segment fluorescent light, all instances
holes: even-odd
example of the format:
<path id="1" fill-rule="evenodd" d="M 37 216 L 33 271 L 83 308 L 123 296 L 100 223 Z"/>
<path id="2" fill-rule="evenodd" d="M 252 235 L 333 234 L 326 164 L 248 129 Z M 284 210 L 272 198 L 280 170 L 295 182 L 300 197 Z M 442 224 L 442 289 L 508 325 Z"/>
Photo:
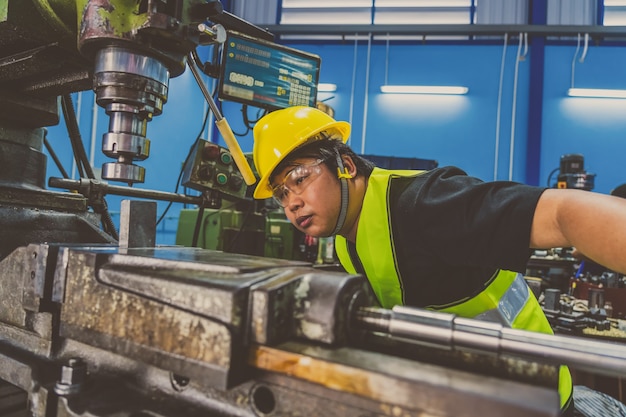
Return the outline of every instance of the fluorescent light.
<path id="1" fill-rule="evenodd" d="M 333 92 L 337 90 L 337 86 L 336 84 L 328 83 L 319 83 L 318 86 L 318 92 Z"/>
<path id="2" fill-rule="evenodd" d="M 626 90 L 614 89 L 596 89 L 574 88 L 570 88 L 568 91 L 568 95 L 574 97 L 584 97 L 607 98 L 626 98 Z"/>
<path id="3" fill-rule="evenodd" d="M 465 94 L 469 91 L 467 87 L 459 86 L 429 86 L 407 85 L 384 85 L 380 87 L 382 93 L 411 94 L 427 94 L 460 95 Z"/>

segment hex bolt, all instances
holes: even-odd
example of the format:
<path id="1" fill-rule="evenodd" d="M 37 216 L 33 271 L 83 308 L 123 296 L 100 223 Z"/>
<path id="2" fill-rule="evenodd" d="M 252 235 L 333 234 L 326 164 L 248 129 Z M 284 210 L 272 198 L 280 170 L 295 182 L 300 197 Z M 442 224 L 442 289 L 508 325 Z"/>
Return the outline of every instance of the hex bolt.
<path id="1" fill-rule="evenodd" d="M 60 379 L 56 382 L 54 390 L 58 395 L 63 396 L 72 395 L 78 393 L 82 388 L 86 380 L 87 374 L 87 366 L 80 358 L 72 358 L 67 361 L 67 363 L 61 367 Z"/>

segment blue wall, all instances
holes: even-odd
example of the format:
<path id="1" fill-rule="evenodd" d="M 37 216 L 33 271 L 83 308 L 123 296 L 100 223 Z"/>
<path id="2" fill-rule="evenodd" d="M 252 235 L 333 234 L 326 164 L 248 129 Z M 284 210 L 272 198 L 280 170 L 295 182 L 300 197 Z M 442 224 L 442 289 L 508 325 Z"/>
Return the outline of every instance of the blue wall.
<path id="1" fill-rule="evenodd" d="M 440 166 L 455 165 L 484 180 L 503 179 L 525 182 L 532 177 L 526 170 L 538 171 L 539 185 L 545 185 L 551 171 L 559 166 L 560 155 L 579 152 L 584 155 L 586 171 L 597 173 L 595 192 L 606 193 L 626 180 L 626 174 L 621 166 L 626 150 L 626 100 L 577 98 L 567 97 L 576 45 L 571 43 L 548 45 L 545 50 L 545 62 L 534 63 L 544 73 L 543 112 L 529 112 L 531 54 L 527 54 L 518 60 L 519 41 L 513 37 L 505 50 L 501 91 L 500 82 L 504 48 L 501 41 L 486 41 L 479 44 L 392 43 L 388 50 L 385 43 L 378 41 L 368 45 L 367 41 L 319 44 L 288 44 L 293 47 L 320 55 L 322 59 L 320 82 L 336 83 L 339 89 L 333 93 L 321 93 L 319 97 L 336 110 L 336 118 L 352 122 L 351 144 L 356 151 L 368 154 L 436 159 Z M 147 169 L 146 184 L 135 186 L 173 192 L 181 165 L 201 128 L 206 105 L 191 75 L 187 73 L 170 81 L 170 94 L 162 115 L 156 117 L 148 126 L 148 137 L 152 140 L 151 155 L 145 162 L 138 162 Z M 626 47 L 591 45 L 583 62 L 575 65 L 575 86 L 593 88 L 626 88 Z M 381 94 L 379 87 L 386 82 L 390 84 L 425 84 L 466 85 L 470 90 L 466 96 L 417 96 Z M 93 93 L 83 91 L 80 126 L 88 151 L 91 136 Z M 68 169 L 71 165 L 69 143 L 66 138 L 65 127 L 61 124 L 50 129 L 49 137 Z M 183 204 L 175 203 L 158 232 L 157 243 L 170 244 L 174 242 L 177 214 Z M 240 104 L 223 102 L 223 113 L 236 133 L 245 133 Z M 98 109 L 95 167 L 110 161 L 101 152 L 101 139 L 109 119 Z M 540 155 L 527 154 L 529 126 L 541 123 Z M 239 140 L 243 152 L 252 151 L 252 136 L 250 132 Z M 112 212 L 118 211 L 121 197 L 109 196 L 108 201 Z M 257 119 L 259 109 L 249 108 L 249 119 Z M 49 176 L 60 176 L 49 159 Z M 201 137 L 211 139 L 212 129 L 207 129 Z M 166 203 L 159 202 L 158 215 L 165 209 Z"/>
<path id="2" fill-rule="evenodd" d="M 565 91 L 571 86 L 571 63 L 575 53 L 575 47 L 561 47 L 551 46 L 546 49 L 544 101 L 541 160 L 541 178 L 547 178 L 551 169 L 558 167 L 559 155 L 566 153 L 582 153 L 585 157 L 585 170 L 597 173 L 595 191 L 602 193 L 608 193 L 619 184 L 626 183 L 626 170 L 624 166 L 624 157 L 626 153 L 626 100 L 612 99 L 565 97 Z M 597 47 L 591 46 L 583 63 L 576 63 L 574 86 L 580 88 L 615 88 L 626 89 L 626 47 L 609 46 Z"/>

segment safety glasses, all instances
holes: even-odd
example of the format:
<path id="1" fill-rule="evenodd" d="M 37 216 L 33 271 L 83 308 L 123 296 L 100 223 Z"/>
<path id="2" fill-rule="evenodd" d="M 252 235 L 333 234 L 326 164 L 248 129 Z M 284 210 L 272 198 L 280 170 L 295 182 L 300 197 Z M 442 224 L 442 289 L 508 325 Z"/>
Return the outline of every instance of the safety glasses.
<path id="1" fill-rule="evenodd" d="M 320 176 L 322 172 L 322 167 L 319 166 L 325 160 L 319 159 L 311 163 L 299 165 L 295 167 L 287 173 L 282 183 L 272 189 L 274 199 L 282 208 L 286 207 L 289 201 L 290 192 L 296 195 L 300 195 L 306 188 L 310 184 Z"/>

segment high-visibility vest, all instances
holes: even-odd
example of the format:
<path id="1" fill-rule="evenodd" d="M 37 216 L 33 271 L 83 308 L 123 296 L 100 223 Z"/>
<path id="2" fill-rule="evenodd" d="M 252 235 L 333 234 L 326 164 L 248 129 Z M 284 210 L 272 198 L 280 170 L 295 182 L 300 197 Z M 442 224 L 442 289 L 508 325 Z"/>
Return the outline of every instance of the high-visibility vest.
<path id="1" fill-rule="evenodd" d="M 378 300 L 383 308 L 391 308 L 396 305 L 404 305 L 404 295 L 399 272 L 391 225 L 392 219 L 389 212 L 389 185 L 394 178 L 420 175 L 424 171 L 412 171 L 386 170 L 375 168 L 370 176 L 359 219 L 356 243 L 356 256 L 350 254 L 348 243 L 343 236 L 336 236 L 335 245 L 337 256 L 348 273 L 359 273 L 354 264 L 360 264 Z M 521 274 L 505 270 L 497 270 L 483 291 L 476 295 L 444 305 L 432 305 L 425 308 L 454 314 L 463 317 L 495 322 L 507 327 L 544 333 L 553 334 L 552 329 L 536 298 L 529 289 Z M 566 409 L 570 403 L 573 389 L 571 376 L 567 366 L 561 366 L 559 372 L 559 392 L 561 409 Z"/>

